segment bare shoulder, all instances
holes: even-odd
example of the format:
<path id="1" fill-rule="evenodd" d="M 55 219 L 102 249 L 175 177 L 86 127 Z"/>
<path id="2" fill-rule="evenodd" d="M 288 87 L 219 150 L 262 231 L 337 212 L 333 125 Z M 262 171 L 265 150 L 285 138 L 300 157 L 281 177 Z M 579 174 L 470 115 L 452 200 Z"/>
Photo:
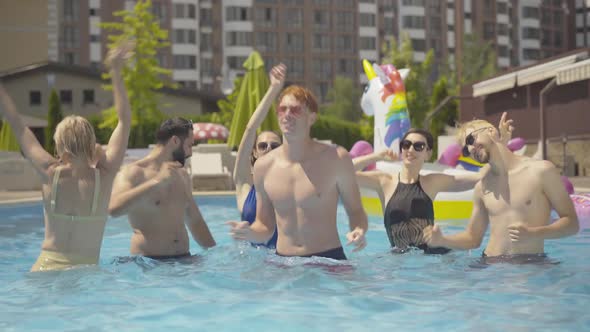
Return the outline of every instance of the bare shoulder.
<path id="1" fill-rule="evenodd" d="M 545 160 L 530 160 L 529 163 L 529 168 L 531 172 L 535 175 L 539 175 L 541 176 L 549 174 L 557 171 L 557 169 L 553 163 L 549 161 Z"/>
<path id="2" fill-rule="evenodd" d="M 265 155 L 257 159 L 253 167 L 253 172 L 258 172 L 268 170 L 271 165 L 273 164 L 273 160 L 278 157 L 278 150 L 281 148 L 278 148 L 271 151 Z"/>
<path id="3" fill-rule="evenodd" d="M 141 181 L 144 177 L 144 167 L 136 162 L 125 165 L 122 167 L 117 175 L 117 177 L 123 180 L 133 183 L 137 183 Z"/>

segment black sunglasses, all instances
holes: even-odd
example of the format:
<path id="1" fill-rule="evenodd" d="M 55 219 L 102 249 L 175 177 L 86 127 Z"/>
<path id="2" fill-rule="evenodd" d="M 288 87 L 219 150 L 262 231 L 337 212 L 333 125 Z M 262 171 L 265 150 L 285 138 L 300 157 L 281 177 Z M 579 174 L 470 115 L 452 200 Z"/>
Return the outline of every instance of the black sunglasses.
<path id="1" fill-rule="evenodd" d="M 400 142 L 400 151 L 403 150 L 409 150 L 411 146 L 413 146 L 415 151 L 419 152 L 423 151 L 426 147 L 426 143 L 424 142 L 413 142 L 409 140 L 404 140 Z"/>
<path id="2" fill-rule="evenodd" d="M 480 128 L 476 130 L 475 130 L 465 137 L 465 143 L 462 150 L 462 153 L 464 157 L 468 157 L 470 154 L 468 147 L 474 144 L 475 140 L 475 138 L 473 134 L 477 132 L 482 131 L 486 129 L 492 128 L 494 127 L 483 127 L 485 128 Z"/>
<path id="3" fill-rule="evenodd" d="M 258 150 L 264 151 L 269 147 L 269 143 L 265 142 L 258 142 L 257 145 Z M 270 142 L 270 149 L 273 150 L 279 147 L 281 144 L 277 142 Z"/>

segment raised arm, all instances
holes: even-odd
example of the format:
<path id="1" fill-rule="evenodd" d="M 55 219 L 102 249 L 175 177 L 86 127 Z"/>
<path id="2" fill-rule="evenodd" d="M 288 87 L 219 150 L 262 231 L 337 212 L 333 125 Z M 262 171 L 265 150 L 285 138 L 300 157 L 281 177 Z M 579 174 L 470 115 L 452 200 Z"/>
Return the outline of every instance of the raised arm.
<path id="1" fill-rule="evenodd" d="M 231 227 L 230 233 L 235 240 L 246 240 L 255 243 L 266 243 L 272 236 L 276 227 L 276 219 L 274 207 L 264 188 L 264 177 L 268 166 L 269 160 L 264 160 L 264 165 L 262 160 L 254 165 L 254 183 L 256 187 L 257 210 L 256 219 L 251 225 L 246 221 L 237 222 L 233 221 L 227 222 Z"/>
<path id="2" fill-rule="evenodd" d="M 266 93 L 258 105 L 247 125 L 239 147 L 234 170 L 234 182 L 236 186 L 236 192 L 238 204 L 238 208 L 241 209 L 250 189 L 251 183 L 251 170 L 250 157 L 256 137 L 257 131 L 266 117 L 273 102 L 279 94 L 284 84 L 286 72 L 286 65 L 280 64 L 272 68 L 270 75 L 270 85 Z"/>
<path id="3" fill-rule="evenodd" d="M 433 188 L 432 192 L 435 197 L 440 192 L 459 192 L 473 189 L 477 182 L 485 176 L 491 167 L 487 163 L 477 172 L 467 172 L 460 174 L 454 174 L 432 173 L 424 176 L 425 182 L 427 182 L 429 187 Z"/>
<path id="4" fill-rule="evenodd" d="M 21 149 L 26 158 L 30 160 L 37 171 L 42 177 L 44 183 L 47 183 L 49 179 L 48 173 L 51 166 L 56 165 L 58 161 L 47 152 L 43 148 L 38 141 L 35 136 L 29 128 L 25 126 L 16 109 L 16 107 L 13 101 L 4 88 L 0 81 L 0 99 L 2 103 L 2 113 L 7 121 L 10 125 L 17 139 Z"/>
<path id="5" fill-rule="evenodd" d="M 362 250 L 366 246 L 365 235 L 368 228 L 368 221 L 367 216 L 362 206 L 360 192 L 357 183 L 354 169 L 351 158 L 348 153 L 344 148 L 338 147 L 337 152 L 339 160 L 336 168 L 337 176 L 337 186 L 340 197 L 348 215 L 349 219 L 349 226 L 351 231 L 347 235 L 350 244 L 354 244 L 356 247 L 354 251 Z"/>
<path id="6" fill-rule="evenodd" d="M 98 160 L 97 167 L 117 172 L 123 161 L 128 144 L 131 127 L 131 109 L 123 80 L 122 73 L 126 60 L 132 55 L 133 43 L 125 43 L 119 47 L 110 51 L 106 61 L 107 65 L 111 68 L 110 73 L 112 79 L 115 109 L 118 116 L 118 123 L 111 136 L 104 154 L 102 158 Z"/>
<path id="7" fill-rule="evenodd" d="M 478 184 L 475 190 L 472 214 L 469 223 L 464 231 L 451 235 L 445 236 L 437 224 L 428 227 L 424 229 L 424 240 L 430 247 L 443 247 L 464 250 L 477 248 L 480 246 L 489 223 L 489 215 L 483 203 L 482 196 L 481 184 Z"/>
<path id="8" fill-rule="evenodd" d="M 353 159 L 353 163 L 355 171 L 360 171 L 371 164 L 377 161 L 395 161 L 399 160 L 399 155 L 392 150 L 388 149 L 379 152 L 375 152 L 367 155 L 357 157 Z"/>
<path id="9" fill-rule="evenodd" d="M 200 211 L 193 197 L 190 182 L 190 177 L 186 171 L 182 171 L 184 180 L 185 188 L 184 188 L 187 195 L 188 204 L 186 214 L 185 222 L 195 241 L 203 248 L 210 248 L 216 245 L 216 243 Z"/>
<path id="10" fill-rule="evenodd" d="M 516 242 L 525 240 L 528 238 L 553 239 L 574 235 L 579 231 L 579 221 L 572 201 L 565 189 L 557 169 L 549 161 L 543 161 L 540 167 L 540 177 L 542 180 L 543 192 L 549 201 L 551 206 L 559 214 L 559 219 L 550 224 L 545 226 L 529 227 L 522 223 L 515 223 L 508 226 L 511 239 Z"/>

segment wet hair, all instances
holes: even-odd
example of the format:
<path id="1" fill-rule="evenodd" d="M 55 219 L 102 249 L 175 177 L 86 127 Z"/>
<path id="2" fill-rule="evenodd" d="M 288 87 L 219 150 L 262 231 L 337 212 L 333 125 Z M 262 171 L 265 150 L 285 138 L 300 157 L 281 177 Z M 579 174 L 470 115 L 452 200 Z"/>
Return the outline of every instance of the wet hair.
<path id="1" fill-rule="evenodd" d="M 89 121 L 82 117 L 74 115 L 71 115 L 64 118 L 56 127 L 53 139 L 54 139 L 56 148 L 57 155 L 61 158 L 64 153 L 68 153 L 77 158 L 88 160 L 89 163 L 93 161 L 96 150 L 96 138 L 94 130 Z"/>
<path id="2" fill-rule="evenodd" d="M 410 128 L 403 136 L 401 141 L 405 140 L 409 134 L 418 134 L 422 136 L 426 139 L 427 149 L 427 150 L 431 150 L 433 148 L 434 140 L 433 136 L 432 135 L 429 131 L 423 129 L 415 128 Z"/>
<path id="3" fill-rule="evenodd" d="M 177 117 L 176 117 L 163 121 L 156 133 L 156 140 L 158 144 L 165 144 L 174 136 L 176 136 L 183 140 L 189 137 L 190 133 L 193 129 L 192 122 L 183 118 Z"/>
<path id="4" fill-rule="evenodd" d="M 252 167 L 253 166 L 257 159 L 254 154 L 255 150 L 256 150 L 256 146 L 258 142 L 258 139 L 262 134 L 267 133 L 271 133 L 277 136 L 282 145 L 282 136 L 277 133 L 273 131 L 262 131 L 261 133 L 257 135 L 252 149 L 251 152 L 250 159 Z"/>
<path id="5" fill-rule="evenodd" d="M 292 95 L 295 99 L 302 103 L 308 108 L 310 112 L 318 113 L 318 105 L 317 100 L 313 93 L 308 89 L 304 87 L 297 85 L 290 85 L 281 92 L 278 99 L 279 104 L 283 98 L 288 95 Z"/>

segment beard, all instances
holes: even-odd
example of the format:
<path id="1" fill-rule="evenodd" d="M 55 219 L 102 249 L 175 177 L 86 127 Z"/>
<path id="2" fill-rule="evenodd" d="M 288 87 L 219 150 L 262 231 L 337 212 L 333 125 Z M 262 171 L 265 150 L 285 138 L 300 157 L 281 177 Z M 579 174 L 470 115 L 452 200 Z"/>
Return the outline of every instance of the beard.
<path id="1" fill-rule="evenodd" d="M 187 157 L 185 154 L 184 150 L 181 145 L 180 147 L 173 151 L 172 154 L 172 158 L 173 160 L 178 162 L 184 167 Z"/>
<path id="2" fill-rule="evenodd" d="M 486 164 L 489 163 L 489 153 L 485 149 L 481 148 L 476 151 L 475 152 L 474 159 L 478 162 L 482 164 Z"/>

